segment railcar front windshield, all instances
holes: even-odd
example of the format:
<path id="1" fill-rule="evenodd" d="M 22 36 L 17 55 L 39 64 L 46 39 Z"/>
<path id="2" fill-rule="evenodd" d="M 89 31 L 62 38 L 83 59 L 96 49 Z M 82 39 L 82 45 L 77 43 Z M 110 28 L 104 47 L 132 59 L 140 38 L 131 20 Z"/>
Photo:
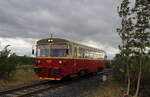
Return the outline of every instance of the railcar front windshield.
<path id="1" fill-rule="evenodd" d="M 66 57 L 68 55 L 68 51 L 69 47 L 67 44 L 61 44 L 63 43 L 59 44 L 58 43 L 56 44 L 51 44 L 37 45 L 37 54 L 35 54 L 39 57 Z"/>

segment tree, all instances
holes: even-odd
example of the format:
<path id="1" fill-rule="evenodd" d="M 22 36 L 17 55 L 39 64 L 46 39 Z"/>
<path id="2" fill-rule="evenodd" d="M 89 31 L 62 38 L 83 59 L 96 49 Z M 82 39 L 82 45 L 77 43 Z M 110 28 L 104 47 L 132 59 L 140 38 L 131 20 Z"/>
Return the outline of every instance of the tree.
<path id="1" fill-rule="evenodd" d="M 9 45 L 8 45 L 6 46 L 5 46 L 4 50 L 0 51 L 0 79 L 11 77 L 9 76 L 11 75 L 14 70 L 15 72 L 16 66 L 17 61 L 15 61 L 15 58 L 16 54 L 12 53 L 14 54 L 9 53 L 12 51 L 7 49 Z"/>
<path id="2" fill-rule="evenodd" d="M 122 40 L 122 45 L 119 46 L 120 52 L 120 56 L 123 62 L 123 64 L 126 64 L 124 69 L 125 69 L 127 76 L 128 81 L 127 82 L 127 93 L 125 94 L 129 95 L 131 87 L 131 85 L 133 89 L 131 90 L 136 90 L 134 97 L 137 97 L 139 93 L 141 79 L 142 77 L 142 73 L 144 66 L 145 68 L 146 63 L 144 62 L 145 58 L 149 58 L 150 48 L 150 0 L 134 0 L 136 1 L 133 8 L 132 6 L 129 7 L 130 2 L 128 1 L 130 0 L 123 0 L 121 4 L 118 8 L 118 13 L 122 20 L 121 23 L 121 27 L 117 29 L 117 32 L 119 32 L 119 35 Z M 136 89 L 134 89 L 135 84 L 136 83 L 135 80 L 137 81 Z M 118 61 L 120 61 L 120 58 L 118 58 Z M 134 83 L 131 83 L 131 81 L 134 82 Z M 137 70 L 138 72 L 138 73 L 136 72 Z M 136 76 L 137 75 L 139 76 Z"/>
<path id="3" fill-rule="evenodd" d="M 122 2 L 120 7 L 118 7 L 118 11 L 119 15 L 122 19 L 121 24 L 121 28 L 118 28 L 117 31 L 118 32 L 120 37 L 122 40 L 122 45 L 119 46 L 120 52 L 121 50 L 121 54 L 124 58 L 122 59 L 126 61 L 125 65 L 126 63 L 126 67 L 127 79 L 128 79 L 127 82 L 127 90 L 126 94 L 129 95 L 130 89 L 130 68 L 129 70 L 130 66 L 129 66 L 130 64 L 129 63 L 131 51 L 131 47 L 130 49 L 132 41 L 132 40 L 131 36 L 132 38 L 133 29 L 133 25 L 131 17 L 131 10 L 129 6 L 129 3 L 131 3 L 127 0 L 123 0 L 123 2 Z"/>
<path id="4" fill-rule="evenodd" d="M 150 31 L 149 33 L 150 27 L 150 0 L 136 0 L 134 8 L 133 7 L 132 11 L 135 16 L 134 17 L 135 24 L 134 28 L 135 26 L 134 41 L 134 46 L 136 50 L 135 51 L 135 55 L 137 55 L 139 60 L 139 71 L 137 85 L 136 91 L 134 97 L 137 97 L 139 93 L 140 85 L 140 84 L 142 73 L 143 68 L 145 64 L 142 63 L 144 63 L 143 61 L 143 57 L 147 56 L 148 58 L 148 53 L 147 51 L 149 47 L 150 49 Z"/>

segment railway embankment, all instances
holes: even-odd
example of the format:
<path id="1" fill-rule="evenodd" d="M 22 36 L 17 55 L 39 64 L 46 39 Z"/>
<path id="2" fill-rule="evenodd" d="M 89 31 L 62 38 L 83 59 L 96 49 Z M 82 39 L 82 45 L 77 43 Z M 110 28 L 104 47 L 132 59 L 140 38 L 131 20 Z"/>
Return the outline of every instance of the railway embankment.
<path id="1" fill-rule="evenodd" d="M 102 78 L 101 74 L 97 75 L 90 75 L 83 78 L 77 78 L 69 79 L 61 81 L 54 83 L 50 81 L 50 83 L 45 85 L 44 84 L 38 85 L 33 87 L 29 85 L 32 89 L 25 88 L 21 87 L 23 90 L 19 89 L 19 91 L 12 90 L 15 92 L 10 92 L 9 94 L 9 90 L 7 94 L 12 95 L 22 95 L 26 96 L 28 95 L 29 97 L 34 95 L 35 96 L 53 97 L 121 97 L 122 91 L 122 89 L 119 84 L 118 84 L 112 79 L 111 75 L 108 74 L 107 79 L 106 81 L 102 81 L 103 76 Z M 19 86 L 16 86 L 16 90 L 18 87 Z M 21 91 L 26 91 L 26 93 L 24 92 Z"/>
<path id="2" fill-rule="evenodd" d="M 47 96 L 50 97 L 122 97 L 123 93 L 123 88 L 110 77 L 104 82 L 102 81 L 102 77 L 100 76 L 95 76 L 91 78 L 89 78 L 75 82 L 67 86 L 64 86 L 60 88 L 58 88 L 52 91 L 49 91 Z"/>

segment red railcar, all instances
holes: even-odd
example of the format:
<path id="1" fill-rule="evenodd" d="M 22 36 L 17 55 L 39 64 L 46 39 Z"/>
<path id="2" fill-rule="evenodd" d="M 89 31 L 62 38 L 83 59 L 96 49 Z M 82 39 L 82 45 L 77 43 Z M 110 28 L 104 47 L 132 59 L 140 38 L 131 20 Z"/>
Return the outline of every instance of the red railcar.
<path id="1" fill-rule="evenodd" d="M 69 41 L 64 39 L 55 38 L 51 38 L 49 39 L 44 39 L 37 41 L 36 56 L 36 66 L 35 70 L 40 79 L 47 80 L 60 80 L 65 77 L 70 76 L 74 76 L 79 75 L 81 76 L 85 74 L 86 73 L 97 72 L 101 70 L 106 66 L 107 62 L 105 59 L 106 58 L 106 54 L 105 51 L 90 47 L 80 44 Z"/>

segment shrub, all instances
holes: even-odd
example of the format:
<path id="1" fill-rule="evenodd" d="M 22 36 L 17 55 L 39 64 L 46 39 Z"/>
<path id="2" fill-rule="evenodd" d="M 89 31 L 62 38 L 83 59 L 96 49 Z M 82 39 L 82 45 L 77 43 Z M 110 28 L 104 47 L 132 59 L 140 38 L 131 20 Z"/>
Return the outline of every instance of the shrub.
<path id="1" fill-rule="evenodd" d="M 11 54 L 10 55 L 11 50 L 8 50 L 6 46 L 4 49 L 5 50 L 0 51 L 0 79 L 5 79 L 10 77 L 12 75 L 10 74 L 14 74 L 12 72 L 16 70 L 16 63 L 17 65 L 16 54 L 15 53 Z"/>
<path id="2" fill-rule="evenodd" d="M 116 80 L 124 86 L 127 87 L 127 75 L 126 64 L 127 64 L 125 60 L 126 60 L 126 58 L 118 54 L 113 60 L 112 62 L 113 68 L 113 75 Z M 150 58 L 148 58 L 144 57 L 143 60 L 144 60 L 144 64 L 145 64 L 142 69 L 142 76 L 141 81 L 140 92 L 139 97 L 149 97 L 150 93 L 150 75 L 149 77 L 150 73 Z M 137 76 L 138 74 L 138 61 L 140 60 L 136 60 L 138 59 L 134 57 L 136 56 L 133 56 L 130 61 L 130 71 L 131 87 L 130 94 L 134 95 L 134 91 L 136 90 L 136 83 L 138 82 L 136 82 L 138 78 Z"/>

